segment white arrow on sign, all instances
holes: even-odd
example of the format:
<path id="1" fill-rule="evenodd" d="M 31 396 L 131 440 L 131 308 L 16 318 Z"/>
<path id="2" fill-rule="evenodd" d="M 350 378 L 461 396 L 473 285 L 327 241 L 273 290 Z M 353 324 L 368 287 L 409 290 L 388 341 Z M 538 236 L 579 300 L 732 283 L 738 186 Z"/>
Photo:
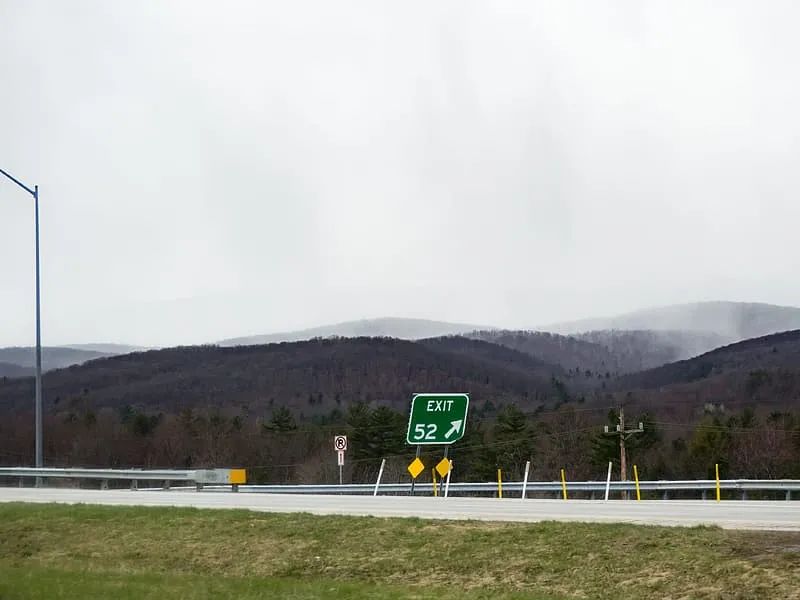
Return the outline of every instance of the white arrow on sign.
<path id="1" fill-rule="evenodd" d="M 444 437 L 447 439 L 452 435 L 459 432 L 463 421 L 461 420 L 456 420 L 451 422 L 452 427 L 448 430 Z"/>

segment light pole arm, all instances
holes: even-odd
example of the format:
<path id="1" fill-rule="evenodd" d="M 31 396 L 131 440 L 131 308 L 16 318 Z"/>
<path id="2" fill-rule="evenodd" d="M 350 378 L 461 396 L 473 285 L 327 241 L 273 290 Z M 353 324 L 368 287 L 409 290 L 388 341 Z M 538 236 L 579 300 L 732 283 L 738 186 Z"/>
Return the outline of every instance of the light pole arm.
<path id="1" fill-rule="evenodd" d="M 8 173 L 1 169 L 0 168 L 0 173 L 4 175 L 33 196 L 36 197 L 37 194 L 36 191 L 31 189 L 24 184 Z"/>

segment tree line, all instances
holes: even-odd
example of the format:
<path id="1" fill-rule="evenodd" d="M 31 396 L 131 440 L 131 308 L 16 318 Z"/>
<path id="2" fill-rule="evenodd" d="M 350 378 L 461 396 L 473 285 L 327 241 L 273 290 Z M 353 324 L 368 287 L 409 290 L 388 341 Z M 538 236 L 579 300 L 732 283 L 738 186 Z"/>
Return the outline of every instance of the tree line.
<path id="1" fill-rule="evenodd" d="M 350 436 L 346 464 L 346 480 L 357 482 L 372 481 L 382 458 L 388 459 L 386 481 L 409 481 L 405 468 L 416 450 L 405 443 L 407 415 L 388 406 L 356 402 L 323 419 L 301 421 L 289 406 L 276 406 L 266 418 L 243 411 L 229 413 L 214 406 L 188 408 L 177 413 L 154 412 L 127 406 L 95 412 L 89 405 L 76 405 L 68 413 L 47 415 L 45 422 L 45 458 L 49 466 L 176 468 L 243 466 L 249 469 L 251 482 L 333 483 L 339 479 L 332 439 L 337 433 Z M 750 406 L 735 412 L 709 403 L 688 424 L 640 409 L 633 404 L 625 409 L 631 423 L 643 422 L 644 432 L 630 437 L 627 444 L 629 470 L 635 463 L 643 479 L 688 479 L 713 477 L 715 463 L 719 465 L 723 478 L 800 478 L 800 414 L 789 411 L 758 412 Z M 603 432 L 606 424 L 613 433 L 619 416 L 615 407 L 587 407 L 574 401 L 549 410 L 524 411 L 514 404 L 471 413 L 464 438 L 450 448 L 456 481 L 494 481 L 499 468 L 506 480 L 521 480 L 526 462 L 532 461 L 531 479 L 556 480 L 562 467 L 572 480 L 604 479 L 608 461 L 614 464 L 615 479 L 619 479 L 619 438 Z M 0 423 L 0 464 L 31 464 L 33 447 L 32 413 L 18 412 Z M 425 447 L 422 460 L 430 468 L 442 457 L 442 448 Z"/>

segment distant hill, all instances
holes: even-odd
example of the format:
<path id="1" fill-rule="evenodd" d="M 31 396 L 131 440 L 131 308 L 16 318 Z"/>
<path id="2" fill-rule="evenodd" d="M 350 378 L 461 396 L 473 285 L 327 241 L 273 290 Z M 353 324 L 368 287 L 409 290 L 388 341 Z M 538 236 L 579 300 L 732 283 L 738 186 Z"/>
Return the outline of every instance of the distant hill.
<path id="1" fill-rule="evenodd" d="M 42 367 L 44 371 L 61 368 L 76 364 L 80 364 L 92 359 L 106 357 L 109 353 L 63 347 L 42 347 Z M 35 369 L 35 347 L 6 347 L 0 349 L 0 362 L 15 365 L 24 369 Z"/>
<path id="2" fill-rule="evenodd" d="M 719 301 L 667 306 L 637 311 L 610 318 L 598 319 L 590 319 L 554 324 L 542 329 L 563 334 L 572 334 L 600 330 L 662 330 L 711 333 L 732 342 L 800 328 L 800 308 L 757 303 L 723 302 Z"/>
<path id="3" fill-rule="evenodd" d="M 0 377 L 21 377 L 34 375 L 35 371 L 34 368 L 21 366 L 17 364 L 5 362 L 0 362 Z"/>
<path id="4" fill-rule="evenodd" d="M 477 339 L 517 350 L 545 362 L 556 365 L 567 371 L 574 369 L 617 373 L 629 371 L 616 355 L 603 345 L 569 336 L 537 331 L 487 330 L 465 333 L 466 337 Z"/>
<path id="5" fill-rule="evenodd" d="M 268 414 L 274 406 L 288 406 L 299 416 L 325 415 L 357 401 L 374 402 L 405 411 L 412 393 L 433 390 L 468 391 L 479 405 L 490 402 L 497 407 L 508 401 L 534 407 L 557 395 L 550 377 L 561 370 L 517 351 L 476 340 L 449 338 L 416 342 L 387 338 L 338 338 L 253 346 L 220 347 L 214 346 L 179 347 L 110 357 L 47 373 L 44 378 L 45 401 L 50 411 L 68 410 L 75 401 L 96 409 L 130 406 L 174 412 L 187 408 L 214 406 L 237 411 L 243 407 L 252 414 Z M 33 383 L 30 379 L 0 380 L 0 410 L 28 406 Z"/>
<path id="6" fill-rule="evenodd" d="M 744 379 L 750 378 L 753 372 L 762 372 L 769 380 L 774 376 L 783 380 L 784 384 L 791 384 L 784 391 L 783 398 L 792 394 L 796 383 L 800 386 L 800 329 L 746 340 L 720 348 L 691 359 L 676 362 L 618 378 L 614 383 L 614 389 L 650 389 L 694 382 L 723 375 L 735 374 Z"/>
<path id="7" fill-rule="evenodd" d="M 492 330 L 472 332 L 465 336 L 513 348 L 549 363 L 558 365 L 569 371 L 574 371 L 617 375 L 639 371 L 697 355 L 727 343 L 727 338 L 711 333 L 660 331 L 621 331 L 613 330 L 595 331 L 567 336 L 547 332 L 529 331 Z"/>
<path id="8" fill-rule="evenodd" d="M 575 334 L 571 337 L 603 347 L 617 362 L 619 373 L 629 373 L 652 368 L 668 363 L 693 357 L 730 343 L 729 339 L 724 336 L 711 332 L 656 330 L 601 330 Z"/>
<path id="9" fill-rule="evenodd" d="M 71 344 L 62 346 L 60 347 L 97 352 L 106 355 L 124 354 L 152 349 L 147 347 L 114 343 L 89 343 L 85 344 Z"/>
<path id="10" fill-rule="evenodd" d="M 222 340 L 217 343 L 222 346 L 252 345 L 309 340 L 314 338 L 341 337 L 389 337 L 407 340 L 411 340 L 461 334 L 478 329 L 490 329 L 486 327 L 459 323 L 442 322 L 423 319 L 395 318 L 378 318 L 346 322 L 296 331 L 239 337 Z"/>

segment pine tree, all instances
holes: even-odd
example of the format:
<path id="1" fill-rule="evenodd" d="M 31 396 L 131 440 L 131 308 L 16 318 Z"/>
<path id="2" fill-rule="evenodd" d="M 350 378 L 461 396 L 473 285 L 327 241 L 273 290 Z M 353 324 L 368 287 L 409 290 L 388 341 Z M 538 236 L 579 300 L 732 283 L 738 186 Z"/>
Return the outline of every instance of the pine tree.
<path id="1" fill-rule="evenodd" d="M 297 427 L 294 416 L 288 408 L 284 406 L 281 406 L 273 411 L 270 421 L 266 426 L 267 430 L 278 432 L 285 432 L 297 429 Z"/>
<path id="2" fill-rule="evenodd" d="M 514 405 L 509 405 L 498 414 L 493 443 L 495 450 L 497 465 L 512 478 L 519 479 L 523 476 L 525 463 L 533 459 L 535 448 L 535 434 L 529 423 L 525 414 Z"/>

